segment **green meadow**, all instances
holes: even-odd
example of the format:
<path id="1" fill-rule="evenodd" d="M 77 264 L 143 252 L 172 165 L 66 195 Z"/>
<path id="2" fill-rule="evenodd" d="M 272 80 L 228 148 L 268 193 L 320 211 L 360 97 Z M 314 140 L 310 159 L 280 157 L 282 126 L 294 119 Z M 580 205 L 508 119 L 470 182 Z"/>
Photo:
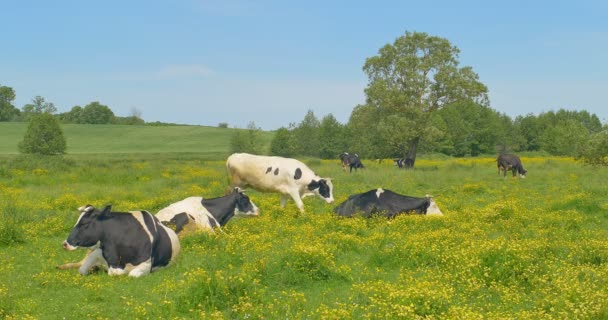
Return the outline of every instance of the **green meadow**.
<path id="1" fill-rule="evenodd" d="M 66 138 L 68 154 L 114 153 L 193 153 L 203 154 L 207 157 L 218 159 L 227 155 L 229 148 L 230 138 L 236 129 L 199 126 L 176 125 L 172 126 L 130 125 L 100 125 L 78 124 L 62 124 L 61 127 Z M 18 143 L 22 140 L 27 128 L 27 123 L 21 122 L 0 122 L 0 154 L 18 154 Z M 268 146 L 272 137 L 272 132 L 262 132 L 261 139 L 264 144 Z"/>
<path id="2" fill-rule="evenodd" d="M 335 203 L 331 205 L 311 196 L 304 200 L 307 213 L 301 215 L 293 202 L 281 209 L 278 195 L 247 191 L 261 210 L 260 217 L 232 219 L 221 232 L 185 234 L 181 238 L 182 251 L 175 264 L 141 278 L 111 277 L 102 271 L 83 277 L 75 270 L 56 270 L 57 265 L 80 260 L 86 251 L 64 251 L 61 245 L 79 216 L 76 208 L 88 203 L 97 206 L 112 204 L 115 211 L 144 210 L 154 212 L 187 196 L 217 197 L 229 190 L 224 164 L 229 136 L 208 138 L 222 129 L 198 127 L 159 127 L 63 126 L 68 140 L 68 154 L 62 157 L 28 157 L 14 154 L 10 146 L 25 128 L 1 123 L 0 162 L 0 318 L 15 319 L 357 319 L 608 319 L 608 174 L 604 168 L 587 167 L 570 158 L 527 156 L 521 158 L 528 172 L 526 179 L 498 176 L 494 157 L 456 159 L 421 156 L 415 170 L 398 170 L 390 160 L 378 163 L 363 159 L 366 169 L 350 174 L 341 170 L 337 160 L 304 159 L 318 175 L 333 178 Z M 332 208 L 352 194 L 379 187 L 414 196 L 433 195 L 445 216 L 403 215 L 391 220 L 335 217 Z"/>

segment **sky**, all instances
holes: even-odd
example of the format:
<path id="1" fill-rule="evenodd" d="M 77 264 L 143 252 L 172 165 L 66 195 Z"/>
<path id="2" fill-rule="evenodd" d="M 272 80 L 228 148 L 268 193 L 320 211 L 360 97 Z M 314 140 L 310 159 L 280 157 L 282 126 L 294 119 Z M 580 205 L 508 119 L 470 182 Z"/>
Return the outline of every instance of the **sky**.
<path id="1" fill-rule="evenodd" d="M 233 127 L 245 128 L 251 122 L 267 131 L 301 121 L 310 109 L 319 119 L 331 113 L 340 123 L 347 123 L 354 107 L 365 102 L 364 90 L 369 82 L 362 68 L 367 58 L 377 55 L 380 48 L 408 32 L 422 32 L 444 38 L 459 49 L 460 66 L 471 66 L 489 90 L 490 107 L 513 118 L 519 115 L 536 114 L 559 109 L 586 110 L 597 115 L 603 124 L 608 122 L 608 105 L 605 93 L 608 89 L 608 1 L 518 1 L 354 1 L 250 1 L 246 0 L 104 1 L 3 1 L 0 6 L 0 85 L 13 88 L 17 96 L 13 104 L 20 109 L 38 95 L 51 102 L 62 112 L 97 101 L 111 108 L 117 116 L 129 116 L 138 111 L 145 121 L 214 126 L 224 122 Z"/>

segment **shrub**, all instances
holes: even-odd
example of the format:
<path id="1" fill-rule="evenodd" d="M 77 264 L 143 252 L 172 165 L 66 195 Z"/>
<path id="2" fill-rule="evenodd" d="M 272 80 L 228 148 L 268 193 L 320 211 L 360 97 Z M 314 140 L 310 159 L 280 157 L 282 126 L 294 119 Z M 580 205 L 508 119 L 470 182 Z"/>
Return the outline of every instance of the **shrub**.
<path id="1" fill-rule="evenodd" d="M 61 154 L 65 153 L 66 147 L 66 141 L 57 119 L 53 115 L 46 113 L 33 116 L 29 123 L 23 141 L 19 143 L 19 150 L 21 153 L 46 155 Z"/>

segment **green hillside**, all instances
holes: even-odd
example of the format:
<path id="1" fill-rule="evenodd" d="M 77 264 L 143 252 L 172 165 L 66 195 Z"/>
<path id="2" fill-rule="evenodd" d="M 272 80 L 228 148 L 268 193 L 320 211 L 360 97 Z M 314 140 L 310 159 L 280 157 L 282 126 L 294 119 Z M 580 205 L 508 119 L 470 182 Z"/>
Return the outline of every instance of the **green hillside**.
<path id="1" fill-rule="evenodd" d="M 230 139 L 235 129 L 198 126 L 142 126 L 108 125 L 68 124 L 61 124 L 66 138 L 68 154 L 115 153 L 155 153 L 192 152 L 223 156 L 229 153 L 229 145 Z M 0 122 L 0 154 L 18 154 L 18 143 L 22 140 L 28 123 L 16 122 Z M 272 136 L 272 132 L 262 132 L 262 138 L 265 146 L 269 146 Z"/>

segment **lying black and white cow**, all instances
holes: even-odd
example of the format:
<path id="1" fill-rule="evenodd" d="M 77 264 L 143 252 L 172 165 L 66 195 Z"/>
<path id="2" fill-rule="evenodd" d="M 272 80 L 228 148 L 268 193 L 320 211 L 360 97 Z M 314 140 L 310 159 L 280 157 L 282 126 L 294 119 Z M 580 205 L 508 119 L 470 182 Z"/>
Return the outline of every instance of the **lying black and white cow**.
<path id="1" fill-rule="evenodd" d="M 343 152 L 339 157 L 341 161 L 341 165 L 344 171 L 345 171 L 347 166 L 351 168 L 349 172 L 351 172 L 354 167 L 356 172 L 358 168 L 365 168 L 360 159 L 358 155 L 359 154 L 350 154 L 346 152 Z"/>
<path id="2" fill-rule="evenodd" d="M 412 213 L 432 215 L 442 215 L 442 213 L 432 198 L 428 196 L 421 198 L 401 195 L 389 190 L 378 188 L 363 193 L 352 195 L 345 201 L 335 208 L 334 212 L 341 216 L 345 216 L 350 217 L 360 212 L 365 217 L 369 217 L 374 214 L 381 214 L 387 217 L 391 218 L 399 214 L 406 213 Z"/>
<path id="3" fill-rule="evenodd" d="M 332 203 L 334 200 L 332 191 L 333 187 L 330 179 L 317 176 L 314 172 L 303 163 L 295 159 L 271 156 L 261 156 L 244 153 L 235 153 L 228 157 L 226 164 L 229 177 L 233 187 L 243 187 L 250 186 L 259 191 L 281 193 L 281 206 L 285 207 L 288 196 L 292 198 L 301 212 L 304 213 L 304 206 L 301 198 L 312 195 L 316 195 L 323 199 L 328 203 Z"/>
<path id="4" fill-rule="evenodd" d="M 504 172 L 503 176 L 506 177 L 506 172 L 511 169 L 514 178 L 518 173 L 521 178 L 525 178 L 525 175 L 528 171 L 524 169 L 520 159 L 518 156 L 510 154 L 500 154 L 497 159 L 498 174 L 500 175 L 502 170 Z"/>
<path id="5" fill-rule="evenodd" d="M 259 209 L 242 190 L 238 188 L 234 188 L 233 192 L 226 196 L 209 199 L 204 199 L 201 197 L 190 197 L 172 204 L 158 212 L 155 216 L 164 224 L 175 228 L 176 233 L 182 231 L 187 225 L 191 224 L 197 229 L 201 229 L 211 231 L 216 227 L 220 227 L 226 225 L 233 216 L 255 216 L 259 215 Z"/>
<path id="6" fill-rule="evenodd" d="M 395 165 L 399 167 L 397 168 L 404 168 L 408 169 L 413 167 L 414 162 L 413 159 L 409 158 L 399 158 L 401 159 L 397 159 L 393 160 Z"/>
<path id="7" fill-rule="evenodd" d="M 146 211 L 112 212 L 110 204 L 101 210 L 95 208 L 89 205 L 78 208 L 81 214 L 70 234 L 63 244 L 65 250 L 75 250 L 79 248 L 87 248 L 92 249 L 81 262 L 60 266 L 59 268 L 79 267 L 79 274 L 86 275 L 91 269 L 98 268 L 108 269 L 108 275 L 122 275 L 126 273 L 130 276 L 137 277 L 147 274 L 174 261 L 180 250 L 180 244 L 177 236 L 174 231 L 164 225 L 153 215 Z"/>

